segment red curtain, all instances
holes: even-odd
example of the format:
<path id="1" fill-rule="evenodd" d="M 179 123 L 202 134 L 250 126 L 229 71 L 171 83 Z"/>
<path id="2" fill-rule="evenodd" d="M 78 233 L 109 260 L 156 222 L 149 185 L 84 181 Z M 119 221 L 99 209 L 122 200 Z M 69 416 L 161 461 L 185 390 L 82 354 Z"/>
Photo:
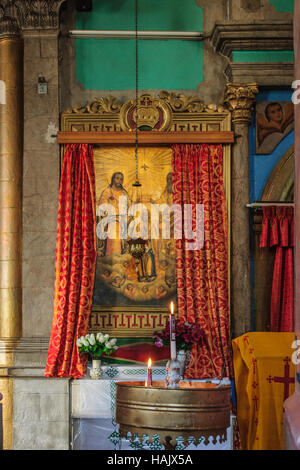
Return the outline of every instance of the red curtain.
<path id="1" fill-rule="evenodd" d="M 93 294 L 95 265 L 96 261 L 96 238 L 95 229 L 96 225 L 95 196 L 95 181 L 93 155 L 93 146 L 85 144 L 71 144 L 66 147 L 60 184 L 56 249 L 54 308 L 54 314 L 46 367 L 45 376 L 50 377 L 71 377 L 78 378 L 85 374 L 86 362 L 79 354 L 76 342 L 80 336 L 87 334 Z"/>
<path id="2" fill-rule="evenodd" d="M 225 362 L 226 363 L 225 376 L 232 376 L 232 360 L 230 342 L 230 323 L 228 293 L 228 239 L 226 205 L 223 181 L 223 154 L 221 145 L 188 145 L 181 144 L 173 146 L 173 194 L 174 204 L 180 204 L 182 208 L 187 204 L 191 204 L 193 209 L 193 229 L 196 229 L 196 204 L 204 204 L 204 248 L 193 250 L 186 250 L 186 237 L 176 240 L 177 297 L 179 318 L 199 324 L 206 331 L 206 344 L 202 346 L 193 346 L 193 361 L 186 374 L 188 378 L 220 377 Z"/>
<path id="3" fill-rule="evenodd" d="M 263 207 L 263 212 L 262 231 L 260 241 L 260 247 L 272 247 L 276 248 L 275 259 L 273 273 L 271 301 L 271 331 L 276 332 L 290 332 L 294 331 L 294 326 L 293 322 L 294 316 L 294 300 L 293 257 L 294 235 L 294 216 L 293 207 L 285 207 L 274 206 L 270 207 Z"/>

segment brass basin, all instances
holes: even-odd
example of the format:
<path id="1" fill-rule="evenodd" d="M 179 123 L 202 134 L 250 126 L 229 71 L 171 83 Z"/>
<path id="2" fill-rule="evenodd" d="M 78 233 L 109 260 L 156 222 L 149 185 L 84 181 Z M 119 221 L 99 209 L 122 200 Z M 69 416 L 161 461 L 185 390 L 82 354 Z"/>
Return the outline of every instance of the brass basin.
<path id="1" fill-rule="evenodd" d="M 176 445 L 176 437 L 182 436 L 187 446 L 189 437 L 193 437 L 197 440 L 201 437 L 205 438 L 205 444 L 209 444 L 209 436 L 213 436 L 213 443 L 217 442 L 217 436 L 221 437 L 220 442 L 226 440 L 226 431 L 230 424 L 230 386 L 223 386 L 217 387 L 218 384 L 194 382 L 180 382 L 180 389 L 167 389 L 164 382 L 154 381 L 151 387 L 145 387 L 145 382 L 117 382 L 116 403 L 116 421 L 119 425 L 119 435 L 126 438 L 128 433 L 137 434 L 141 440 L 142 434 L 148 434 L 151 443 L 153 435 L 158 434 L 166 449 L 173 449 Z"/>

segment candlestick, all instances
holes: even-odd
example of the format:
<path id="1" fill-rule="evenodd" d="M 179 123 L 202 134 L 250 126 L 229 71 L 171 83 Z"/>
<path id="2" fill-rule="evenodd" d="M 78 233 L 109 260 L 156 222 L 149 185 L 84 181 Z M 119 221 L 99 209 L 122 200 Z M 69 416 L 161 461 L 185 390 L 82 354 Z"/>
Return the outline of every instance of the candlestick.
<path id="1" fill-rule="evenodd" d="M 175 321 L 174 310 L 174 306 L 173 302 L 171 302 L 170 309 L 171 309 L 170 318 L 170 347 L 171 359 L 174 360 L 176 359 L 176 334 Z"/>
<path id="2" fill-rule="evenodd" d="M 152 386 L 152 373 L 151 362 L 152 364 L 151 357 L 148 361 L 147 374 L 147 386 L 150 387 Z"/>

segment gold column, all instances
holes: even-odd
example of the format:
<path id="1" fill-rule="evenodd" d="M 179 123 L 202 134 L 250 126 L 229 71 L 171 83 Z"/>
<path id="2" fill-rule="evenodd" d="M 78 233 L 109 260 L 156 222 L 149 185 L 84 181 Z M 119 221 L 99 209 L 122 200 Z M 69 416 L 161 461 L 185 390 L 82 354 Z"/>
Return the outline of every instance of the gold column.
<path id="1" fill-rule="evenodd" d="M 250 237 L 249 214 L 246 206 L 249 202 L 250 193 L 249 170 L 249 126 L 253 109 L 258 91 L 258 87 L 256 83 L 247 84 L 233 83 L 228 83 L 226 87 L 225 96 L 224 100 L 232 114 L 232 120 L 237 142 L 233 145 L 232 152 L 232 180 L 231 189 L 232 193 L 231 210 L 231 219 L 232 223 L 231 234 L 231 297 L 232 327 L 233 337 L 237 337 L 250 330 L 251 326 L 251 286 L 250 263 Z"/>
<path id="2" fill-rule="evenodd" d="M 13 381 L 9 376 L 9 367 L 14 365 L 14 349 L 22 333 L 22 302 L 21 279 L 22 266 L 21 251 L 22 217 L 22 169 L 23 135 L 23 48 L 16 20 L 5 15 L 1 20 L 0 31 L 0 73 L 1 89 L 0 112 L 0 392 L 2 396 L 3 444 L 4 449 L 11 449 L 13 445 Z"/>
<path id="3" fill-rule="evenodd" d="M 21 336 L 22 324 L 21 261 L 22 205 L 22 159 L 23 135 L 22 131 L 23 125 L 23 59 L 22 42 L 19 36 L 17 27 L 13 19 L 5 18 L 4 25 L 2 24 L 0 35 L 0 78 L 4 90 L 0 107 L 0 235 L 1 239 L 0 248 L 0 339 L 2 343 L 0 359 L 0 366 L 6 366 L 11 365 L 12 359 L 11 351 L 16 341 Z M 3 342 L 7 347 L 7 355 L 3 350 Z M 7 26 L 6 31 L 2 31 L 4 26 Z"/>

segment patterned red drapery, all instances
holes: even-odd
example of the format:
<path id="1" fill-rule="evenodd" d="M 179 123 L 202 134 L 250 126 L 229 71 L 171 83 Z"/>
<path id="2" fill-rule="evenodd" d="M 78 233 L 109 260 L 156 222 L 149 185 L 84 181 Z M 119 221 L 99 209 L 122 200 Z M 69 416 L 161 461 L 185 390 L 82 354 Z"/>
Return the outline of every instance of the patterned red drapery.
<path id="1" fill-rule="evenodd" d="M 87 334 L 92 301 L 96 258 L 96 241 L 95 180 L 93 156 L 93 146 L 86 144 L 71 144 L 66 146 L 62 170 L 59 195 L 58 220 L 56 246 L 54 309 L 52 328 L 45 373 L 46 377 L 71 377 L 78 378 L 84 375 L 86 368 L 86 360 L 79 355 L 76 340 L 81 336 Z"/>
<path id="2" fill-rule="evenodd" d="M 193 209 L 193 231 L 196 227 L 196 204 L 204 204 L 204 243 L 203 248 L 194 250 L 186 250 L 186 240 L 184 234 L 182 239 L 176 239 L 177 298 L 179 318 L 185 320 L 198 323 L 206 332 L 206 345 L 201 346 L 193 346 L 193 360 L 186 374 L 187 378 L 221 377 L 224 362 L 226 362 L 225 376 L 232 376 L 232 358 L 230 342 L 230 324 L 228 290 L 228 238 L 226 204 L 223 180 L 223 153 L 221 145 L 190 145 L 179 144 L 173 146 L 173 202 L 183 208 L 185 204 L 191 204 Z"/>
<path id="3" fill-rule="evenodd" d="M 289 332 L 294 331 L 294 285 L 293 274 L 294 270 L 293 265 L 294 227 L 294 212 L 293 207 L 287 206 L 283 207 L 277 206 L 263 207 L 262 231 L 260 241 L 260 247 L 276 248 L 273 274 L 270 315 L 271 319 L 271 331 L 276 332 Z"/>

